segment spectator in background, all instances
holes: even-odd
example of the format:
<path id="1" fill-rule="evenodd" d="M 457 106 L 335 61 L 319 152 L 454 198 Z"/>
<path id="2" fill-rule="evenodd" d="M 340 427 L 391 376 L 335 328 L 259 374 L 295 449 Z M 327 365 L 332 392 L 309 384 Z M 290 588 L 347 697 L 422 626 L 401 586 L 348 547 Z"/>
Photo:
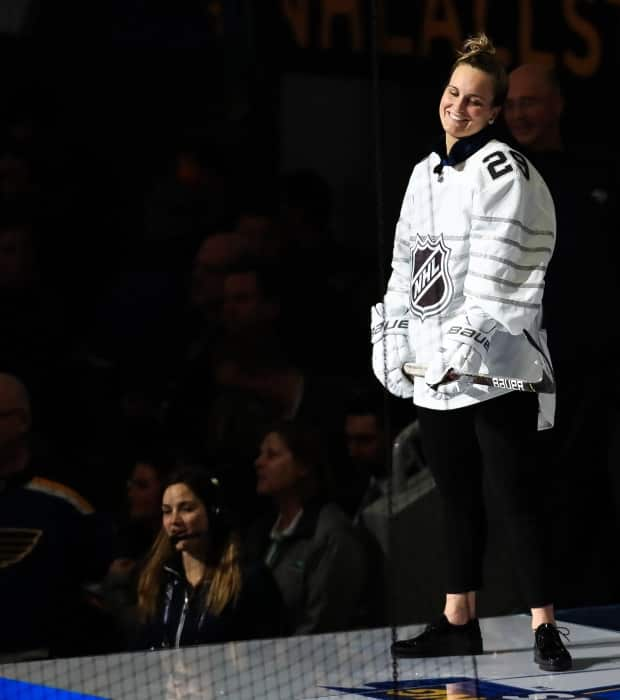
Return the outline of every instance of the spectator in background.
<path id="1" fill-rule="evenodd" d="M 251 254 L 267 263 L 277 264 L 281 261 L 282 249 L 282 241 L 275 224 L 275 218 L 277 206 L 277 187 L 269 178 L 257 187 L 257 181 L 253 178 L 240 195 L 239 212 L 234 230 L 244 236 Z"/>
<path id="2" fill-rule="evenodd" d="M 610 416 L 614 401 L 609 400 L 609 388 L 600 381 L 601 367 L 605 366 L 608 348 L 614 345 L 615 324 L 611 322 L 617 287 L 615 240 L 617 193 L 614 177 L 615 164 L 595 150 L 566 144 L 562 126 L 565 102 L 558 76 L 550 67 L 536 64 L 523 64 L 509 74 L 509 88 L 504 111 L 505 121 L 512 138 L 542 174 L 554 199 L 557 222 L 557 243 L 546 277 L 543 311 L 557 386 L 555 428 L 542 436 L 555 471 L 555 523 L 561 535 L 555 538 L 558 571 L 570 567 L 557 579 L 562 582 L 563 607 L 599 603 L 616 599 L 620 583 L 618 567 L 608 555 L 618 536 L 617 517 L 607 460 L 607 451 L 610 440 Z M 578 582 L 569 574 L 576 565 L 591 573 L 587 582 Z M 586 250 L 591 250 L 596 260 L 596 278 L 590 276 Z M 589 516 L 577 521 L 570 515 L 576 505 Z M 596 329 L 592 334 L 579 331 L 585 326 Z M 588 464 L 588 479 L 583 479 L 583 468 Z M 579 284 L 587 279 L 595 284 Z"/>
<path id="3" fill-rule="evenodd" d="M 168 399 L 167 418 L 172 429 L 182 441 L 197 441 L 196 428 L 201 419 L 196 410 L 210 400 L 213 390 L 217 351 L 220 345 L 223 326 L 224 281 L 228 268 L 237 262 L 246 252 L 246 239 L 240 234 L 228 231 L 219 231 L 204 238 L 194 255 L 188 287 L 183 329 L 175 338 L 178 349 L 178 362 L 174 370 Z"/>
<path id="4" fill-rule="evenodd" d="M 279 315 L 279 297 L 272 289 L 275 283 L 256 261 L 239 257 L 243 238 L 231 232 L 206 240 L 204 246 L 209 251 L 211 260 L 208 269 L 201 267 L 201 281 L 194 288 L 205 300 L 207 288 L 210 300 L 209 319 L 201 325 L 203 332 L 189 352 L 186 361 L 179 371 L 176 392 L 171 410 L 171 419 L 182 440 L 195 445 L 200 452 L 208 445 L 211 457 L 218 457 L 222 443 L 222 432 L 212 428 L 211 416 L 220 426 L 225 419 L 225 414 L 212 407 L 222 394 L 248 390 L 248 378 L 256 367 L 261 348 L 271 344 L 275 334 L 274 325 Z M 244 424 L 244 428 L 251 436 L 249 440 L 236 440 L 225 447 L 223 457 L 228 461 L 245 448 L 249 456 L 258 439 L 251 421 Z"/>
<path id="5" fill-rule="evenodd" d="M 0 326 L 2 330 L 2 341 L 0 345 L 0 371 L 16 375 L 28 386 L 29 394 L 37 409 L 35 417 L 34 432 L 39 440 L 39 444 L 49 455 L 63 452 L 63 464 L 57 464 L 59 472 L 55 476 L 74 485 L 73 474 L 67 466 L 70 460 L 66 452 L 71 433 L 64 417 L 74 404 L 75 384 L 71 369 L 72 336 L 66 322 L 65 310 L 59 297 L 49 283 L 41 264 L 34 225 L 22 212 L 3 210 L 0 220 Z M 53 472 L 52 465 L 46 464 L 48 477 Z"/>
<path id="6" fill-rule="evenodd" d="M 223 387 L 236 387 L 256 392 L 271 404 L 271 420 L 300 417 L 307 420 L 313 418 L 332 430 L 344 397 L 343 389 L 350 386 L 350 382 L 329 374 L 325 369 L 319 370 L 303 363 L 304 350 L 296 343 L 300 339 L 291 334 L 289 317 L 284 310 L 289 289 L 286 275 L 278 266 L 266 264 L 255 258 L 246 258 L 227 270 L 224 283 L 224 313 L 222 346 L 216 371 L 216 382 Z M 304 337 L 309 339 L 311 326 L 307 326 Z"/>
<path id="7" fill-rule="evenodd" d="M 274 508 L 251 527 L 246 536 L 249 553 L 269 566 L 282 593 L 285 608 L 288 634 L 306 634 L 350 629 L 360 623 L 360 613 L 364 608 L 363 595 L 368 574 L 366 554 L 349 518 L 331 499 L 331 476 L 324 449 L 324 435 L 301 422 L 285 421 L 277 424 L 265 433 L 256 462 L 258 493 L 268 497 Z"/>
<path id="8" fill-rule="evenodd" d="M 231 181 L 228 163 L 229 155 L 207 137 L 189 134 L 181 136 L 170 148 L 163 172 L 154 181 L 145 198 L 145 233 L 148 240 L 168 240 L 175 239 L 192 247 L 205 236 L 233 225 L 235 212 L 230 193 Z"/>
<path id="9" fill-rule="evenodd" d="M 237 476 L 236 506 L 244 522 L 255 517 L 262 506 L 257 502 L 254 471 L 251 467 L 256 448 L 266 427 L 276 420 L 298 417 L 317 421 L 334 442 L 346 383 L 343 379 L 308 371 L 297 362 L 298 349 L 290 338 L 287 320 L 282 317 L 283 288 L 279 270 L 252 257 L 246 257 L 227 268 L 223 280 L 222 318 L 219 333 L 202 356 L 207 366 L 196 364 L 183 381 L 187 389 L 177 404 L 181 412 L 173 418 L 184 443 L 194 445 L 197 455 L 227 466 Z"/>
<path id="10" fill-rule="evenodd" d="M 337 501 L 351 518 L 371 561 L 368 589 L 364 599 L 368 602 L 367 620 L 368 627 L 385 623 L 387 611 L 386 604 L 385 555 L 374 532 L 368 527 L 365 517 L 365 510 L 380 499 L 386 504 L 390 498 L 402 493 L 411 470 L 418 468 L 417 464 L 403 463 L 401 474 L 396 458 L 392 461 L 393 443 L 406 423 L 411 421 L 410 409 L 403 413 L 398 410 L 400 406 L 390 397 L 383 394 L 377 388 L 362 385 L 348 395 L 342 419 L 343 458 L 338 461 L 335 473 L 337 488 Z"/>
<path id="11" fill-rule="evenodd" d="M 243 363 L 243 356 L 252 356 L 259 352 L 264 336 L 270 338 L 280 336 L 285 330 L 282 326 L 282 298 L 286 291 L 282 286 L 281 271 L 275 266 L 265 264 L 255 258 L 245 258 L 228 267 L 224 276 L 222 316 L 223 338 L 222 361 L 232 353 Z"/>
<path id="12" fill-rule="evenodd" d="M 111 629 L 104 617 L 88 604 L 84 586 L 103 577 L 111 559 L 111 530 L 100 520 L 90 504 L 75 491 L 63 484 L 37 476 L 28 441 L 31 423 L 30 400 L 25 386 L 13 375 L 0 374 L 0 620 L 0 657 L 9 655 L 24 659 L 96 653 L 105 649 Z"/>
<path id="13" fill-rule="evenodd" d="M 612 217 L 616 208 L 615 165 L 598 153 L 594 154 L 583 147 L 566 146 L 562 129 L 562 119 L 565 103 L 558 78 L 552 68 L 536 64 L 523 64 L 509 74 L 509 89 L 504 114 L 506 124 L 514 143 L 528 156 L 547 182 L 555 202 L 558 230 L 558 242 L 547 274 L 544 307 L 546 325 L 549 329 L 549 340 L 559 386 L 564 370 L 578 358 L 600 356 L 610 332 L 606 317 L 612 297 L 610 288 L 612 273 L 608 260 L 612 251 Z M 583 277 L 584 235 L 586 231 L 595 233 L 595 238 L 588 243 L 596 248 L 599 268 L 596 289 L 596 302 L 574 281 Z M 587 339 L 571 331 L 574 318 L 586 317 L 601 328 L 601 332 Z M 558 405 L 558 427 L 563 420 L 562 412 L 566 405 Z"/>
<path id="14" fill-rule="evenodd" d="M 0 231 L 0 283 L 3 289 L 24 290 L 32 287 L 38 280 L 39 275 L 36 263 L 35 250 L 32 227 L 27 221 L 9 220 L 3 222 Z"/>
<path id="15" fill-rule="evenodd" d="M 422 459 L 415 459 L 414 455 L 420 452 L 418 444 L 405 445 L 401 463 L 392 462 L 395 440 L 415 432 L 412 425 L 413 419 L 410 407 L 405 407 L 391 395 L 387 395 L 374 385 L 361 379 L 357 385 L 346 394 L 343 402 L 340 429 L 340 437 L 344 459 L 336 472 L 338 500 L 356 524 L 362 521 L 364 509 L 378 499 L 387 495 L 391 486 L 393 494 L 403 490 L 409 477 L 421 467 Z"/>
<path id="16" fill-rule="evenodd" d="M 63 276 L 64 268 L 58 266 L 41 249 L 41 241 L 53 235 L 53 231 L 38 226 L 26 211 L 3 207 L 0 216 L 0 326 L 3 332 L 0 347 L 0 371 L 17 376 L 28 388 L 29 399 L 35 408 L 29 432 L 29 446 L 34 458 L 40 458 L 37 468 L 38 475 L 56 480 L 75 489 L 99 510 L 99 504 L 91 498 L 101 484 L 89 489 L 94 474 L 89 470 L 85 442 L 93 424 L 87 421 L 91 406 L 98 405 L 99 394 L 83 392 L 82 376 L 75 358 L 79 340 L 67 314 L 65 299 L 58 289 L 58 280 Z M 74 288 L 71 293 L 78 296 Z"/>
<path id="17" fill-rule="evenodd" d="M 228 184 L 226 158 L 219 148 L 203 142 L 200 135 L 187 135 L 172 143 L 161 177 L 155 177 L 151 187 L 146 185 L 142 227 L 137 231 L 133 221 L 124 218 L 120 224 L 129 228 L 125 237 L 131 243 L 122 250 L 122 263 L 103 283 L 89 314 L 90 323 L 86 330 L 87 362 L 92 375 L 113 373 L 121 394 L 112 398 L 115 403 L 150 412 L 157 411 L 177 379 L 176 369 L 183 360 L 186 346 L 194 341 L 194 307 L 188 309 L 188 293 L 193 296 L 194 291 L 190 276 L 196 250 L 206 236 L 234 224 L 227 200 Z M 132 415 L 113 417 L 121 423 Z"/>
<path id="18" fill-rule="evenodd" d="M 365 342 L 367 335 L 367 316 L 364 304 L 376 297 L 376 263 L 363 254 L 363 247 L 342 242 L 332 227 L 333 195 L 329 182 L 319 173 L 310 169 L 299 169 L 283 173 L 280 179 L 279 206 L 274 222 L 274 234 L 280 239 L 281 253 L 279 259 L 286 278 L 286 296 L 284 309 L 290 335 L 297 338 L 297 346 L 303 354 L 299 356 L 300 362 L 310 370 L 329 372 L 332 365 L 334 347 Z M 354 377 L 368 369 L 364 358 L 350 352 L 347 366 L 340 370 Z M 336 309 L 337 313 L 327 312 Z"/>
<path id="19" fill-rule="evenodd" d="M 127 481 L 127 513 L 125 554 L 135 561 L 140 559 L 146 554 L 160 529 L 161 509 L 161 498 L 164 481 L 173 464 L 172 456 L 159 453 L 138 458 Z M 152 451 L 157 452 L 156 448 Z"/>
<path id="20" fill-rule="evenodd" d="M 591 321 L 601 322 L 602 332 L 587 340 L 588 356 L 601 353 L 601 348 L 606 346 L 606 313 L 609 309 L 611 270 L 607 261 L 612 251 L 612 217 L 617 205 L 615 164 L 598 152 L 594 153 L 585 146 L 566 146 L 562 126 L 565 103 L 558 77 L 552 68 L 536 64 L 523 64 L 509 74 L 509 90 L 504 112 L 505 121 L 512 139 L 523 153 L 528 156 L 547 182 L 555 202 L 558 230 L 558 241 L 547 275 L 544 307 L 552 352 L 559 381 L 565 363 L 573 361 L 573 352 L 583 357 L 582 338 L 572 334 L 570 323 L 576 316 L 587 315 Z M 599 253 L 600 272 L 597 276 L 596 303 L 574 281 L 583 276 L 583 255 L 584 231 L 595 232 L 596 238 L 589 242 Z M 558 405 L 558 422 L 562 419 L 562 407 Z"/>
<path id="21" fill-rule="evenodd" d="M 224 298 L 224 278 L 228 267 L 234 264 L 247 253 L 248 243 L 244 233 L 220 231 L 208 236 L 200 243 L 193 259 L 189 297 L 189 303 L 202 323 L 215 328 L 220 326 L 222 314 L 222 306 Z"/>
<path id="22" fill-rule="evenodd" d="M 114 510 L 119 508 L 118 498 L 126 481 L 125 457 L 143 428 L 157 422 L 162 424 L 169 419 L 169 404 L 174 401 L 189 347 L 195 340 L 195 317 L 188 303 L 190 257 L 185 254 L 176 257 L 176 240 L 152 240 L 146 237 L 125 263 L 122 274 L 113 276 L 100 294 L 98 302 L 90 311 L 89 322 L 80 356 L 80 399 L 84 409 L 81 415 L 82 425 L 80 433 L 84 454 L 88 455 L 93 471 L 105 471 L 110 478 L 91 497 L 98 505 Z M 201 318 L 200 333 L 206 324 Z"/>
<path id="23" fill-rule="evenodd" d="M 504 109 L 504 117 L 511 135 L 525 151 L 532 153 L 559 153 L 564 149 L 561 120 L 565 105 L 558 77 L 553 68 L 539 64 L 523 64 L 514 69 L 509 76 L 509 92 Z"/>
<path id="24" fill-rule="evenodd" d="M 378 392 L 359 394 L 352 398 L 345 408 L 344 423 L 344 436 L 346 453 L 349 465 L 341 490 L 348 501 L 346 510 L 352 516 L 354 522 L 358 522 L 364 509 L 387 492 L 389 471 L 389 438 L 385 430 L 385 408 L 383 398 Z"/>
<path id="25" fill-rule="evenodd" d="M 118 627 L 118 649 L 124 649 L 135 636 L 137 623 L 136 609 L 138 576 L 161 527 L 161 504 L 164 482 L 175 464 L 173 452 L 154 437 L 149 445 L 142 446 L 138 452 L 127 482 L 126 499 L 126 508 L 119 518 L 113 560 L 104 579 L 94 592 L 100 597 L 102 606 L 110 613 Z"/>
<path id="26" fill-rule="evenodd" d="M 0 140 L 0 201 L 2 205 L 18 203 L 40 205 L 41 194 L 40 185 L 36 180 L 33 154 L 26 143 L 20 143 L 12 133 L 11 137 Z"/>
<path id="27" fill-rule="evenodd" d="M 200 466 L 185 466 L 171 474 L 166 482 L 162 502 L 162 527 L 140 577 L 138 589 L 138 609 L 142 625 L 138 635 L 137 648 L 157 649 L 276 636 L 281 632 L 281 602 L 278 590 L 268 570 L 260 563 L 249 565 L 243 562 L 238 535 L 224 500 L 220 481 Z"/>
<path id="28" fill-rule="evenodd" d="M 346 457 L 342 462 L 343 469 L 338 470 L 338 500 L 351 517 L 358 534 L 364 545 L 370 562 L 366 593 L 363 598 L 367 603 L 366 626 L 385 625 L 387 612 L 386 564 L 384 552 L 374 533 L 367 526 L 364 517 L 364 510 L 381 498 L 390 498 L 389 489 L 394 489 L 395 482 L 390 477 L 390 454 L 391 448 L 385 422 L 386 405 L 381 394 L 375 391 L 355 394 L 346 405 L 343 424 Z"/>

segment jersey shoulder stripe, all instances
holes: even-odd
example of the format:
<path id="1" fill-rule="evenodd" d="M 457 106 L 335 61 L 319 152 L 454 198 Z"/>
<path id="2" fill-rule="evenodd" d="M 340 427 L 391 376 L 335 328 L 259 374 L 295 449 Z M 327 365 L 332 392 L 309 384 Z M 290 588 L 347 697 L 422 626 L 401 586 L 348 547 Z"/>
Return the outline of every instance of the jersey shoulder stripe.
<path id="1" fill-rule="evenodd" d="M 94 508 L 90 502 L 69 486 L 58 482 L 41 477 L 35 476 L 25 487 L 31 490 L 56 497 L 69 503 L 79 512 L 85 515 L 94 513 Z"/>

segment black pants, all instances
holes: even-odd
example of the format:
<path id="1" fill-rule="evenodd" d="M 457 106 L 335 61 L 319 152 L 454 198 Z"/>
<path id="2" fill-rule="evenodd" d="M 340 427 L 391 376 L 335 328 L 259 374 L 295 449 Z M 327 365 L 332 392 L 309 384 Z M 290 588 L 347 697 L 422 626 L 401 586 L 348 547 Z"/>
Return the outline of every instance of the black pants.
<path id="1" fill-rule="evenodd" d="M 505 520 L 507 543 L 515 564 L 528 607 L 541 607 L 553 603 L 549 578 L 551 566 L 545 551 L 544 515 L 546 484 L 537 446 L 537 398 L 535 394 L 514 392 L 465 408 L 450 410 L 417 409 L 425 454 L 442 500 L 447 552 L 447 593 L 461 593 L 481 589 L 487 527 L 483 485 L 483 469 L 490 492 Z"/>

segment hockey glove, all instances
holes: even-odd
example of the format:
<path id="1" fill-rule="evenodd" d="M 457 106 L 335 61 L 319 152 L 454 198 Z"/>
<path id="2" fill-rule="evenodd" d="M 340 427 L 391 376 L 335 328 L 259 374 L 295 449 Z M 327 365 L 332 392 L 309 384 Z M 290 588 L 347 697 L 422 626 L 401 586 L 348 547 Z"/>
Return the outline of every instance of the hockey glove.
<path id="1" fill-rule="evenodd" d="M 472 381 L 465 376 L 461 376 L 455 381 L 449 378 L 450 374 L 460 375 L 475 374 L 479 373 L 482 362 L 486 360 L 490 345 L 497 326 L 496 322 L 479 308 L 473 307 L 461 316 L 457 317 L 451 325 L 445 338 L 445 346 L 429 365 L 425 375 L 425 382 L 438 394 L 437 398 L 443 398 L 463 392 Z"/>
<path id="2" fill-rule="evenodd" d="M 402 366 L 405 361 L 414 361 L 414 353 L 410 350 L 408 332 L 409 320 L 406 315 L 387 316 L 383 303 L 379 303 L 371 308 L 371 325 L 372 363 L 374 374 L 383 386 L 393 395 L 402 398 L 413 398 L 414 383 L 402 371 Z"/>

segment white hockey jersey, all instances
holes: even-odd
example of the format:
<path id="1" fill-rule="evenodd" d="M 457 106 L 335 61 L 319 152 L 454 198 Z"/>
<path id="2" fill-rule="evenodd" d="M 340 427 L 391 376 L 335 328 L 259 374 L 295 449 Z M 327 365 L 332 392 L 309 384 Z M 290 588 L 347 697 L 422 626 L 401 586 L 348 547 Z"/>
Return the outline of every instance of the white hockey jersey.
<path id="1" fill-rule="evenodd" d="M 416 362 L 428 365 L 444 344 L 444 338 L 454 319 L 472 306 L 480 307 L 499 324 L 481 372 L 537 380 L 541 377 L 543 364 L 550 371 L 546 334 L 542 327 L 542 301 L 546 270 L 554 249 L 556 228 L 554 204 L 547 186 L 533 165 L 521 154 L 499 140 L 483 140 L 480 148 L 455 165 L 443 165 L 439 153 L 433 153 L 415 166 L 406 191 L 395 233 L 391 273 L 384 301 L 388 315 L 409 315 L 409 342 Z M 415 380 L 414 404 L 435 409 L 453 409 L 503 395 L 508 390 L 470 384 L 463 393 L 438 399 L 423 380 Z M 539 429 L 553 426 L 555 395 L 539 394 Z M 527 339 L 524 330 L 528 332 L 545 356 Z"/>

